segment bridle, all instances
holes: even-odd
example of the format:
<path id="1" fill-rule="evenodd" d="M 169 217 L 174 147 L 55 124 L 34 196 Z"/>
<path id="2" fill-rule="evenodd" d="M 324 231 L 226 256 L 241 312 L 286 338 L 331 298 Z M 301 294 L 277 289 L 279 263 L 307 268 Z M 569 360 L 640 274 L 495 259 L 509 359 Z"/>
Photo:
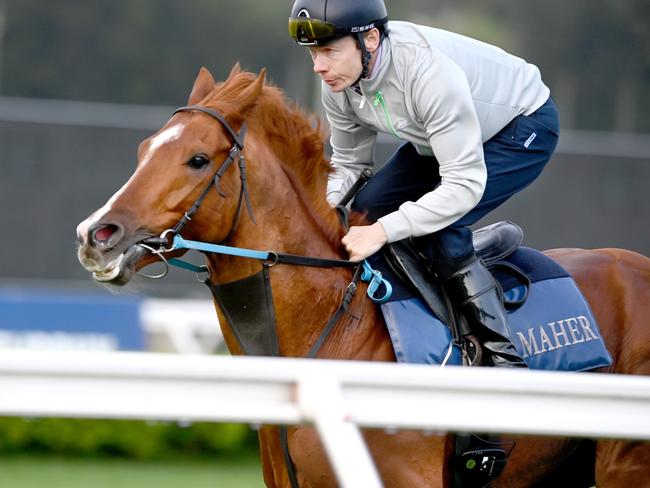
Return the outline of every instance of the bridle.
<path id="1" fill-rule="evenodd" d="M 357 287 L 356 283 L 360 279 L 369 283 L 367 294 L 375 302 L 382 303 L 388 299 L 392 292 L 391 285 L 365 261 L 357 262 L 340 259 L 330 259 L 282 253 L 270 251 L 260 251 L 221 245 L 231 238 L 238 224 L 244 200 L 248 213 L 254 223 L 256 223 L 253 213 L 247 182 L 245 157 L 242 153 L 247 128 L 247 124 L 243 121 L 239 134 L 235 131 L 222 114 L 213 109 L 197 105 L 179 107 L 174 113 L 194 111 L 205 113 L 221 123 L 232 139 L 233 143 L 227 156 L 194 203 L 184 214 L 174 226 L 162 232 L 160 236 L 147 238 L 138 244 L 160 258 L 165 266 L 165 271 L 157 276 L 141 275 L 148 278 L 158 279 L 166 275 L 170 264 L 201 274 L 207 273 L 205 280 L 198 280 L 210 286 L 210 272 L 207 266 L 196 266 L 175 258 L 167 259 L 162 254 L 179 249 L 191 249 L 206 253 L 225 254 L 260 260 L 265 270 L 279 263 L 301 266 L 332 268 L 355 268 L 352 281 L 348 287 L 339 312 L 345 310 Z M 200 207 L 213 185 L 222 197 L 227 197 L 220 186 L 220 179 L 236 159 L 238 163 L 241 183 L 238 201 L 229 232 L 221 242 L 217 244 L 185 240 L 179 234 Z M 364 173 L 348 192 L 344 199 L 347 203 L 369 178 L 370 174 Z M 329 332 L 326 332 L 309 354 L 315 356 L 322 342 Z M 385 294 L 378 298 L 378 290 L 383 286 Z M 331 322 L 332 327 L 338 319 L 338 312 Z"/>
<path id="2" fill-rule="evenodd" d="M 240 218 L 243 201 L 245 202 L 248 213 L 252 220 L 256 222 L 254 217 L 248 189 L 246 171 L 246 161 L 242 151 L 244 147 L 244 140 L 247 130 L 247 125 L 244 121 L 238 134 L 222 114 L 213 109 L 197 105 L 179 107 L 174 113 L 195 111 L 204 113 L 217 120 L 230 136 L 232 140 L 232 145 L 225 159 L 218 168 L 209 182 L 192 205 L 172 228 L 166 230 L 158 237 L 149 238 L 141 242 L 146 246 L 158 248 L 156 254 L 173 250 L 169 246 L 170 240 L 179 235 L 187 223 L 192 220 L 192 216 L 196 213 L 214 185 L 220 196 L 226 198 L 227 196 L 220 186 L 220 182 L 222 177 L 234 161 L 237 160 L 240 172 L 240 191 L 236 210 L 228 234 L 221 242 L 229 240 L 236 228 Z"/>

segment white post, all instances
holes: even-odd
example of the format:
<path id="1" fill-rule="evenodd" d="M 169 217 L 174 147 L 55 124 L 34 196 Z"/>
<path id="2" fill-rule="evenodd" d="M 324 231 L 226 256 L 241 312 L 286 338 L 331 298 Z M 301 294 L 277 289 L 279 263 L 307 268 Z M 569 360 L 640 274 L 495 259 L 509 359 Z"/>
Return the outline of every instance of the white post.
<path id="1" fill-rule="evenodd" d="M 297 400 L 299 410 L 304 417 L 315 424 L 339 483 L 342 488 L 382 488 L 382 484 L 364 440 L 357 426 L 352 420 L 350 415 L 346 410 L 341 383 L 336 380 L 334 375 L 318 371 L 303 375 L 297 384 Z"/>

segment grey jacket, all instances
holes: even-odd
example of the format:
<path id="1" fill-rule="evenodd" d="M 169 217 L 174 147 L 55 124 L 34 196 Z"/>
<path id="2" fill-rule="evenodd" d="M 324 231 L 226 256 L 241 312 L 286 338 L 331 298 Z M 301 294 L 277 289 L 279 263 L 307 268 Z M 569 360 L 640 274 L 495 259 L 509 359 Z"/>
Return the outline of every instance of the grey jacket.
<path id="1" fill-rule="evenodd" d="M 408 237 L 430 234 L 448 226 L 470 211 L 479 201 L 484 191 L 487 175 L 482 145 L 520 114 L 529 115 L 546 102 L 550 92 L 542 81 L 538 68 L 494 46 L 450 32 L 405 22 L 389 22 L 389 37 L 382 42 L 378 61 L 369 79 L 360 80 L 358 91 L 353 88 L 334 94 L 324 82 L 321 94 L 331 132 L 332 162 L 335 172 L 331 175 L 328 186 L 328 201 L 337 202 L 364 168 L 372 166 L 374 145 L 378 132 L 392 134 L 399 139 L 413 143 L 420 154 L 435 156 L 438 162 L 441 184 L 415 202 L 405 202 L 398 210 L 379 219 L 391 242 Z"/>

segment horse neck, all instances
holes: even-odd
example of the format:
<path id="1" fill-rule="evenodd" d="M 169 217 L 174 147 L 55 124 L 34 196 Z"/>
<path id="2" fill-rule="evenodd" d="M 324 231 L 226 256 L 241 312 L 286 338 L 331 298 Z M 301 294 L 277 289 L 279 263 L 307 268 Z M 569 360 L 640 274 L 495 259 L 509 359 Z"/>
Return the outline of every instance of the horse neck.
<path id="1" fill-rule="evenodd" d="M 326 181 L 326 173 L 312 193 L 323 194 L 323 202 L 314 202 L 308 191 L 303 188 L 299 179 L 279 161 L 271 151 L 262 147 L 257 138 L 250 141 L 252 155 L 247 155 L 248 165 L 247 176 L 250 199 L 255 222 L 248 213 L 245 204 L 242 205 L 240 218 L 227 244 L 236 247 L 273 251 L 292 254 L 316 256 L 331 259 L 346 259 L 340 240 L 342 233 L 336 213 L 324 200 Z M 227 282 L 244 277 L 255 268 L 257 264 L 227 257 L 215 256 L 216 261 L 223 265 L 217 272 L 221 280 Z M 236 194 L 239 190 L 233 188 L 229 193 Z"/>
<path id="2" fill-rule="evenodd" d="M 315 214 L 304 193 L 295 187 L 296 181 L 278 165 L 266 165 L 264 173 L 250 171 L 251 198 L 257 223 L 253 222 L 244 212 L 238 228 L 229 244 L 233 246 L 332 259 L 343 259 L 319 216 Z M 322 331 L 326 323 L 339 307 L 346 289 L 352 278 L 352 271 L 348 268 L 323 268 L 278 264 L 269 269 L 276 320 L 276 329 L 282 355 L 298 357 L 305 356 L 310 347 Z M 356 322 L 354 339 L 348 332 L 339 332 L 340 326 L 328 340 L 328 357 L 351 357 L 363 350 L 363 343 L 372 344 L 377 341 L 369 340 L 369 335 L 373 335 L 374 323 L 376 319 L 374 306 L 366 300 L 357 298 L 354 303 L 355 315 L 361 315 L 364 319 Z M 213 255 L 209 258 L 214 274 L 214 280 L 218 283 L 230 282 L 260 272 L 260 263 L 255 260 L 226 256 Z M 223 333 L 232 350 L 238 347 L 226 327 Z M 338 325 L 349 324 L 351 318 L 347 316 Z M 364 359 L 368 359 L 375 352 L 366 352 Z M 342 334 L 346 334 L 346 340 L 335 339 Z M 322 219 L 336 218 L 332 209 L 332 214 Z M 336 341 L 336 347 L 329 343 Z"/>

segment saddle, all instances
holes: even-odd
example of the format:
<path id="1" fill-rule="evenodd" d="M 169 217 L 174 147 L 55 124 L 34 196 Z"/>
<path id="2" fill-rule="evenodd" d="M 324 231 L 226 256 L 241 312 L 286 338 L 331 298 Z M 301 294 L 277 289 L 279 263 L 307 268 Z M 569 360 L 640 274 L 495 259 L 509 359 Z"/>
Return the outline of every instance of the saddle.
<path id="1" fill-rule="evenodd" d="M 536 250 L 522 246 L 523 230 L 508 220 L 485 227 L 474 232 L 474 245 L 476 253 L 493 273 L 503 292 L 504 305 L 507 310 L 512 341 L 521 356 L 531 369 L 582 371 L 611 365 L 611 358 L 604 345 L 593 314 L 570 274 L 555 261 Z M 445 294 L 435 275 L 410 239 L 386 245 L 383 252 L 373 256 L 371 265 L 382 273 L 384 278 L 392 284 L 393 292 L 390 301 L 380 304 L 398 362 L 434 364 L 466 364 L 460 344 L 458 331 L 464 319 Z"/>
<path id="2" fill-rule="evenodd" d="M 415 289 L 435 315 L 445 324 L 450 324 L 454 312 L 453 308 L 445 296 L 438 280 L 429 268 L 425 257 L 416 250 L 412 240 L 406 239 L 386 245 L 383 256 L 384 261 L 391 271 L 399 280 Z M 503 221 L 481 228 L 473 233 L 473 241 L 476 255 L 489 267 L 500 262 L 519 248 L 523 241 L 523 230 L 515 224 L 509 221 Z M 518 274 L 523 283 L 528 283 L 527 277 L 522 274 Z M 377 265 L 382 268 L 381 264 Z"/>

